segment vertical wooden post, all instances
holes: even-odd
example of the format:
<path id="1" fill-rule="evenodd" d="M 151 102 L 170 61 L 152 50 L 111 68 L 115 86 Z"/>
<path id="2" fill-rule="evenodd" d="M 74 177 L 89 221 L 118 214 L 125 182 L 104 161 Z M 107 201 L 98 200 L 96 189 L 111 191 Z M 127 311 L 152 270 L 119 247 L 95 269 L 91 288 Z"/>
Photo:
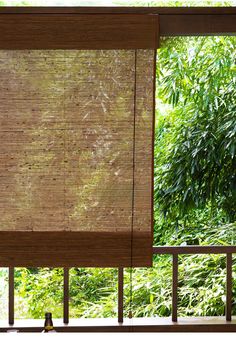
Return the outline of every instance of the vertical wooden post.
<path id="1" fill-rule="evenodd" d="M 8 317 L 9 325 L 13 325 L 14 323 L 14 267 L 9 267 L 9 271 L 8 288 L 9 293 L 8 300 Z"/>
<path id="2" fill-rule="evenodd" d="M 64 277 L 63 294 L 63 322 L 66 324 L 70 323 L 69 322 L 69 268 L 64 268 Z"/>
<path id="3" fill-rule="evenodd" d="M 178 254 L 173 254 L 172 267 L 172 320 L 173 322 L 177 322 L 177 313 L 178 295 Z"/>
<path id="4" fill-rule="evenodd" d="M 232 307 L 232 253 L 227 253 L 226 260 L 226 321 L 231 321 Z"/>
<path id="5" fill-rule="evenodd" d="M 123 291 L 124 273 L 124 269 L 120 267 L 118 269 L 118 321 L 119 323 L 123 323 Z"/>

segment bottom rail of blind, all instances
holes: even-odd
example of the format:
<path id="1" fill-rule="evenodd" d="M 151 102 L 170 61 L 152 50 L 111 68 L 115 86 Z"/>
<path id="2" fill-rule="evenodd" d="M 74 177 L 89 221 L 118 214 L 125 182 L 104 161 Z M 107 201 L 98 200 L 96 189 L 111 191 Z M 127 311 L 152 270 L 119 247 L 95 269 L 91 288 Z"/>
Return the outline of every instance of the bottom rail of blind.
<path id="1" fill-rule="evenodd" d="M 161 317 L 154 317 L 152 318 L 136 318 L 130 319 L 124 318 L 123 323 L 118 323 L 117 319 L 113 318 L 97 319 L 85 319 L 81 320 L 75 319 L 70 319 L 70 325 L 64 324 L 62 320 L 54 320 L 54 324 L 56 332 L 132 332 L 208 332 L 236 332 L 236 319 L 233 317 L 231 322 L 227 322 L 224 317 L 194 317 L 178 318 L 178 322 L 173 322 L 171 318 Z M 14 326 L 7 325 L 2 321 L 0 324 L 0 332 L 43 332 L 43 320 L 16 320 Z"/>

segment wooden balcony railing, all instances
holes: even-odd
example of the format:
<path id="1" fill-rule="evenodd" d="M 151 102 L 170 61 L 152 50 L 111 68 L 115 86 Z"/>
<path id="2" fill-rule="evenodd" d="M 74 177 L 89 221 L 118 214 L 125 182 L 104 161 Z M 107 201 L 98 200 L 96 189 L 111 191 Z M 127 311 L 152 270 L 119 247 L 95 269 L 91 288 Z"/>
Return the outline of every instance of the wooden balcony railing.
<path id="1" fill-rule="evenodd" d="M 71 326 L 69 318 L 69 268 L 64 268 L 64 278 L 63 317 L 63 324 L 57 327 L 57 331 L 65 331 L 69 332 L 82 331 L 128 331 L 132 330 L 143 331 L 199 331 L 236 331 L 236 320 L 232 320 L 232 256 L 236 251 L 236 246 L 160 246 L 158 247 L 153 247 L 153 255 L 160 255 L 167 254 L 172 255 L 172 315 L 171 320 L 168 318 L 141 318 L 128 320 L 124 320 L 123 312 L 124 268 L 118 268 L 118 320 L 101 324 L 101 320 L 97 324 L 93 322 L 90 325 L 88 320 L 85 325 L 76 326 L 73 318 Z M 226 306 L 225 321 L 221 318 L 206 318 L 202 317 L 200 322 L 200 318 L 178 318 L 178 255 L 188 254 L 192 255 L 201 254 L 225 254 L 226 258 Z M 0 331 L 6 331 L 13 328 L 14 322 L 14 267 L 9 267 L 9 307 L 8 326 L 0 327 Z M 38 326 L 31 326 L 26 324 L 20 327 L 14 326 L 20 331 L 42 331 L 43 319 L 42 324 Z"/>
<path id="2" fill-rule="evenodd" d="M 236 252 L 236 246 L 172 246 L 168 247 L 163 246 L 159 247 L 153 247 L 153 254 L 170 254 L 173 256 L 172 271 L 172 321 L 177 323 L 177 305 L 178 293 L 177 295 L 178 287 L 178 255 L 185 254 L 225 254 L 226 256 L 226 310 L 226 321 L 231 321 L 232 317 L 232 258 L 232 254 Z"/>

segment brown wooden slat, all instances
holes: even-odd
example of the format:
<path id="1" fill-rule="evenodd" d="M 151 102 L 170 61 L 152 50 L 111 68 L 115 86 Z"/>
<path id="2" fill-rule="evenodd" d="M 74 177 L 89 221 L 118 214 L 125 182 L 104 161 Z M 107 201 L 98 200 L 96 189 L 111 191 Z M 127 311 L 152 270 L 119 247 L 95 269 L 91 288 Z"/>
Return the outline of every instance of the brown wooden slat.
<path id="1" fill-rule="evenodd" d="M 232 255 L 231 253 L 227 253 L 226 260 L 227 261 L 226 268 L 226 308 L 226 321 L 231 321 L 232 318 L 231 313 L 232 315 Z"/>
<path id="2" fill-rule="evenodd" d="M 76 15 L 70 14 L 57 14 L 53 15 L 47 14 L 12 14 L 4 15 L 0 15 L 0 49 L 140 49 L 157 48 L 156 43 L 156 32 L 158 29 L 158 15 L 124 14 L 109 15 L 103 14 L 95 14 L 91 15 L 87 14 Z"/>
<path id="3" fill-rule="evenodd" d="M 64 268 L 63 277 L 63 322 L 66 324 L 70 323 L 69 322 L 69 268 Z"/>
<path id="4" fill-rule="evenodd" d="M 177 314 L 178 296 L 178 255 L 176 254 L 173 255 L 172 266 L 172 320 L 173 322 L 177 322 Z"/>
<path id="5" fill-rule="evenodd" d="M 124 273 L 124 269 L 121 267 L 119 267 L 118 270 L 118 322 L 121 323 L 123 322 L 123 293 Z"/>
<path id="6" fill-rule="evenodd" d="M 81 267 L 117 267 L 121 266 L 126 267 L 130 267 L 130 233 L 112 232 L 98 232 L 94 231 L 88 232 L 76 232 L 70 231 L 65 232 L 59 231 L 35 232 L 29 231 L 23 232 L 11 231 L 13 232 L 1 231 L 0 236 L 1 240 L 0 245 L 0 259 L 2 267 L 16 266 L 21 267 L 72 267 L 76 266 Z M 150 257 L 150 246 L 146 239 L 146 235 L 137 232 L 135 239 L 136 250 L 133 259 L 133 267 L 151 266 Z"/>
<path id="7" fill-rule="evenodd" d="M 236 246 L 217 246 L 211 245 L 213 246 L 167 246 L 153 247 L 153 254 L 203 254 L 221 254 L 232 253 L 236 253 Z"/>
<path id="8" fill-rule="evenodd" d="M 9 325 L 13 325 L 14 323 L 14 267 L 9 267 L 9 275 L 8 288 L 9 292 L 8 301 L 8 317 Z"/>
<path id="9" fill-rule="evenodd" d="M 236 34 L 236 14 L 226 15 L 219 15 L 215 14 L 211 15 L 184 15 L 160 15 L 160 36 L 184 36 L 205 35 Z"/>
<path id="10" fill-rule="evenodd" d="M 200 15 L 211 14 L 219 14 L 223 15 L 228 14 L 236 14 L 236 7 L 196 7 L 154 7 L 150 6 L 146 7 L 119 6 L 117 7 L 101 6 L 97 7 L 95 6 L 87 7 L 85 6 L 69 7 L 20 7 L 0 7 L 0 13 L 7 14 L 13 13 L 46 14 L 59 14 L 63 13 L 68 14 L 108 14 L 123 14 L 127 13 L 132 14 L 180 14 L 178 15 L 187 14 L 196 14 Z"/>

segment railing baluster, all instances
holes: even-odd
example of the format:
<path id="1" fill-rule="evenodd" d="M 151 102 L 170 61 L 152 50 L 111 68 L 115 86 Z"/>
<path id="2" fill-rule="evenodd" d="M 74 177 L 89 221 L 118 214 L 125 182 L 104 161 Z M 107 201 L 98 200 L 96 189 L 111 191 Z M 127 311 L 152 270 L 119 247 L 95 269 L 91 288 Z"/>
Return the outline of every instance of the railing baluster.
<path id="1" fill-rule="evenodd" d="M 8 316 L 9 324 L 12 325 L 14 324 L 14 267 L 9 267 L 9 271 L 8 288 L 9 293 L 8 304 Z"/>
<path id="2" fill-rule="evenodd" d="M 227 261 L 226 268 L 226 308 L 226 321 L 231 321 L 232 307 L 232 253 L 227 253 L 226 258 L 226 263 Z"/>
<path id="3" fill-rule="evenodd" d="M 177 313 L 178 295 L 178 254 L 173 254 L 172 267 L 172 320 L 173 322 L 177 322 Z"/>
<path id="4" fill-rule="evenodd" d="M 124 269 L 122 268 L 118 268 L 118 322 L 121 323 L 123 322 L 123 291 L 124 273 Z"/>
<path id="5" fill-rule="evenodd" d="M 63 277 L 64 275 L 63 295 L 63 322 L 66 324 L 70 323 L 69 322 L 69 268 L 64 268 L 64 272 Z"/>

